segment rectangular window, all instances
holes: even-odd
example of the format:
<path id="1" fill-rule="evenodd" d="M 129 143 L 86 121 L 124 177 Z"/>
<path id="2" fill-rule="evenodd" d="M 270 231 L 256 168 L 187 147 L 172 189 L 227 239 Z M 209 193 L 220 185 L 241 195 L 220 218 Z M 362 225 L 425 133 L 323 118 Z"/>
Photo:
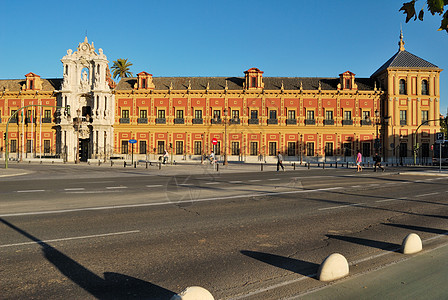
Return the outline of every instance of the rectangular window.
<path id="1" fill-rule="evenodd" d="M 175 151 L 176 155 L 182 155 L 184 151 L 182 150 L 184 150 L 183 141 L 176 141 L 176 147 Z"/>
<path id="2" fill-rule="evenodd" d="M 44 154 L 50 154 L 51 150 L 50 142 L 52 141 L 49 140 L 44 140 Z"/>
<path id="3" fill-rule="evenodd" d="M 165 141 L 158 141 L 157 144 L 157 154 L 164 154 L 165 152 Z"/>
<path id="4" fill-rule="evenodd" d="M 27 140 L 26 143 L 26 153 L 31 153 L 32 151 L 32 140 Z"/>
<path id="5" fill-rule="evenodd" d="M 309 156 L 314 156 L 314 142 L 308 142 L 306 145 L 306 155 Z"/>
<path id="6" fill-rule="evenodd" d="M 157 118 L 164 119 L 165 119 L 165 110 L 160 109 L 160 110 L 157 111 Z"/>
<path id="7" fill-rule="evenodd" d="M 215 155 L 219 155 L 221 154 L 220 149 L 221 151 L 220 142 L 219 140 L 216 145 L 211 145 L 214 147 L 212 147 L 215 154 Z"/>
<path id="8" fill-rule="evenodd" d="M 351 80 L 350 79 L 346 79 L 345 82 L 345 88 L 347 89 L 351 89 Z"/>
<path id="9" fill-rule="evenodd" d="M 213 118 L 217 120 L 221 119 L 221 111 L 219 110 L 214 110 L 213 113 Z"/>
<path id="10" fill-rule="evenodd" d="M 295 156 L 296 154 L 296 142 L 288 142 L 287 155 L 290 156 Z"/>
<path id="11" fill-rule="evenodd" d="M 47 119 L 51 119 L 51 110 L 45 110 L 44 113 L 44 118 Z"/>
<path id="12" fill-rule="evenodd" d="M 239 119 L 239 110 L 233 110 L 232 109 L 231 114 L 232 119 Z"/>
<path id="13" fill-rule="evenodd" d="M 176 118 L 181 119 L 185 118 L 184 117 L 184 110 L 176 110 Z"/>
<path id="14" fill-rule="evenodd" d="M 407 157 L 407 143 L 400 143 L 400 147 L 399 152 L 400 157 Z"/>
<path id="15" fill-rule="evenodd" d="M 194 144 L 194 155 L 201 155 L 202 153 L 202 142 L 200 141 L 195 141 Z"/>
<path id="16" fill-rule="evenodd" d="M 250 142 L 250 155 L 254 156 L 258 155 L 258 142 Z"/>
<path id="17" fill-rule="evenodd" d="M 325 119 L 328 120 L 333 120 L 333 111 L 329 110 L 328 110 L 326 111 L 325 112 Z"/>
<path id="18" fill-rule="evenodd" d="M 139 154 L 146 154 L 147 152 L 147 145 L 146 141 L 140 141 L 139 144 Z"/>
<path id="19" fill-rule="evenodd" d="M 268 155 L 271 156 L 276 156 L 277 154 L 277 142 L 269 142 L 269 147 L 268 151 L 269 149 Z"/>
<path id="20" fill-rule="evenodd" d="M 231 150 L 232 155 L 239 155 L 240 153 L 240 151 L 239 142 L 232 142 L 231 147 L 232 147 Z"/>
<path id="21" fill-rule="evenodd" d="M 147 118 L 147 110 L 140 110 L 139 113 L 139 117 L 142 118 Z"/>
<path id="22" fill-rule="evenodd" d="M 129 118 L 129 110 L 122 110 L 121 113 L 122 111 L 121 118 Z"/>
<path id="23" fill-rule="evenodd" d="M 306 112 L 306 116 L 307 120 L 314 120 L 314 110 L 307 110 Z"/>
<path id="24" fill-rule="evenodd" d="M 197 119 L 202 119 L 202 110 L 195 110 L 194 113 L 194 118 Z"/>
<path id="25" fill-rule="evenodd" d="M 250 118 L 253 119 L 258 119 L 258 110 L 251 110 L 250 113 Z"/>
<path id="26" fill-rule="evenodd" d="M 123 140 L 121 144 L 121 154 L 128 154 L 128 140 Z"/>
<path id="27" fill-rule="evenodd" d="M 277 119 L 277 111 L 275 110 L 270 110 L 269 113 L 269 119 Z"/>
<path id="28" fill-rule="evenodd" d="M 345 143 L 343 144 L 344 150 L 344 156 L 347 157 L 352 156 L 352 144 L 350 143 Z"/>
<path id="29" fill-rule="evenodd" d="M 362 114 L 363 120 L 370 120 L 370 111 L 363 111 Z"/>
<path id="30" fill-rule="evenodd" d="M 429 112 L 426 110 L 422 110 L 421 113 L 421 121 L 422 123 L 426 121 L 428 121 Z M 429 125 L 427 122 L 426 125 Z"/>
<path id="31" fill-rule="evenodd" d="M 296 111 L 294 110 L 288 110 L 288 119 L 296 119 Z"/>
<path id="32" fill-rule="evenodd" d="M 352 112 L 350 111 L 346 111 L 348 110 L 344 111 L 344 120 L 352 120 Z"/>
<path id="33" fill-rule="evenodd" d="M 362 143 L 362 150 L 361 154 L 365 157 L 370 157 L 371 155 L 371 143 L 369 142 L 364 142 L 366 143 Z"/>
<path id="34" fill-rule="evenodd" d="M 17 152 L 17 140 L 10 140 L 10 152 L 13 153 Z"/>
<path id="35" fill-rule="evenodd" d="M 333 156 L 333 143 L 331 142 L 326 142 L 325 147 L 325 156 Z"/>
<path id="36" fill-rule="evenodd" d="M 255 88 L 256 86 L 257 88 L 257 78 L 255 77 L 250 77 L 251 87 Z"/>
<path id="37" fill-rule="evenodd" d="M 400 125 L 406 125 L 407 123 L 407 111 L 405 110 L 400 110 Z"/>

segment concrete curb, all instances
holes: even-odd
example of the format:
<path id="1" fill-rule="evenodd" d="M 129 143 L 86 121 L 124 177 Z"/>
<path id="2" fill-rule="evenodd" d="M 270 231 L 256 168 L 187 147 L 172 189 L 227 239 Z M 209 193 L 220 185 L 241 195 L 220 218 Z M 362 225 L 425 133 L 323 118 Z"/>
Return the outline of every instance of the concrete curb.
<path id="1" fill-rule="evenodd" d="M 183 291 L 179 294 L 174 295 L 170 300 L 214 300 L 214 298 L 211 293 L 207 290 L 201 287 L 197 286 L 191 286 L 193 287 L 188 287 Z"/>
<path id="2" fill-rule="evenodd" d="M 422 243 L 421 239 L 418 235 L 414 233 L 411 233 L 405 237 L 402 244 L 401 250 L 403 254 L 412 254 L 420 252 L 422 249 Z"/>
<path id="3" fill-rule="evenodd" d="M 347 276 L 349 273 L 349 266 L 346 258 L 342 255 L 338 253 L 333 253 L 324 259 L 322 263 L 319 268 L 317 276 L 320 281 L 332 281 Z"/>

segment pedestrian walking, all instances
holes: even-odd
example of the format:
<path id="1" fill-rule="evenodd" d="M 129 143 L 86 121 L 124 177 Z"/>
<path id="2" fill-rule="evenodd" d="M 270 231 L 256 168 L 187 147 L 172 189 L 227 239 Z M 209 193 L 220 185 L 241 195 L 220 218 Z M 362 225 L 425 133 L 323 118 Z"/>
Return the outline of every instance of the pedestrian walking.
<path id="1" fill-rule="evenodd" d="M 211 151 L 209 158 L 210 160 L 210 164 L 212 164 L 212 165 L 216 162 L 215 160 L 215 156 L 214 151 Z"/>
<path id="2" fill-rule="evenodd" d="M 282 165 L 283 158 L 280 152 L 278 152 L 277 159 L 277 171 L 279 171 L 280 166 L 282 169 L 282 171 L 285 171 L 283 164 Z"/>
<path id="3" fill-rule="evenodd" d="M 358 150 L 357 149 L 356 162 L 357 168 L 357 172 L 362 172 L 362 165 L 361 167 L 362 159 L 362 155 L 360 151 Z"/>
<path id="4" fill-rule="evenodd" d="M 385 169 L 381 164 L 381 156 L 377 153 L 376 152 L 373 158 L 374 162 L 374 172 L 378 171 L 377 170 L 377 168 L 381 168 L 382 172 L 386 171 L 385 170 Z"/>
<path id="5" fill-rule="evenodd" d="M 168 160 L 169 155 L 167 150 L 165 150 L 165 152 L 163 156 L 163 165 L 164 163 L 165 165 Z"/>

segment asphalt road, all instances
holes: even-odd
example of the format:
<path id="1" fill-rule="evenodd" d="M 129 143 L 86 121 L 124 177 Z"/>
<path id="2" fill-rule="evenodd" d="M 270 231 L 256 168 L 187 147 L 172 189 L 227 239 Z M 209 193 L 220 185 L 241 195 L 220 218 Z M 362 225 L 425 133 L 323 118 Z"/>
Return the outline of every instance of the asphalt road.
<path id="1" fill-rule="evenodd" d="M 2 299 L 168 299 L 188 286 L 197 285 L 207 288 L 218 299 L 274 299 L 294 297 L 325 285 L 314 278 L 319 265 L 329 253 L 342 253 L 350 263 L 351 274 L 362 273 L 403 258 L 396 250 L 409 232 L 418 232 L 426 247 L 435 247 L 446 242 L 448 177 L 400 175 L 394 170 L 376 174 L 367 169 L 359 174 L 350 169 L 306 170 L 279 172 L 219 173 L 206 169 L 190 174 L 183 172 L 176 176 L 143 170 L 101 170 L 97 168 L 53 168 L 35 167 L 32 174 L 15 177 L 0 178 L 0 286 Z"/>

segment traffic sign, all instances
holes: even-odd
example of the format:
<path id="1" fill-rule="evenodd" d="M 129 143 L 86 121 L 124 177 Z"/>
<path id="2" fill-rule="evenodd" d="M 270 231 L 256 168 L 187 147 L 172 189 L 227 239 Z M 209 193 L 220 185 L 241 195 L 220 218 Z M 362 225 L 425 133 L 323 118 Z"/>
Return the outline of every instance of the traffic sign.
<path id="1" fill-rule="evenodd" d="M 437 132 L 436 135 L 436 141 L 443 141 L 444 139 L 444 133 L 442 132 Z"/>
<path id="2" fill-rule="evenodd" d="M 137 140 L 133 139 L 130 139 L 129 142 L 130 144 L 134 144 L 137 143 Z"/>
<path id="3" fill-rule="evenodd" d="M 213 138 L 211 142 L 212 142 L 213 145 L 217 145 L 218 141 L 216 138 Z"/>

